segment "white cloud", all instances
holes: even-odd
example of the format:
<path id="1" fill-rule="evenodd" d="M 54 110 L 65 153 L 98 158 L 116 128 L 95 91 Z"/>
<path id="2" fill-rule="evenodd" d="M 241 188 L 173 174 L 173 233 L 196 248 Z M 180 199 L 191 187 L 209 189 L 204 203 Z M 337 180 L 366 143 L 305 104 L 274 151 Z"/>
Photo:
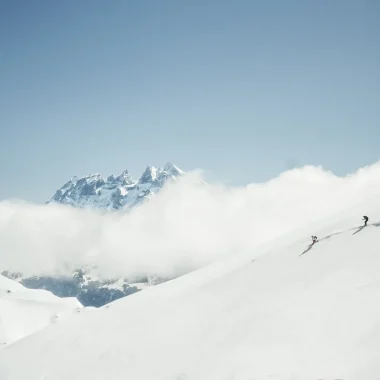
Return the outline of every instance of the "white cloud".
<path id="1" fill-rule="evenodd" d="M 0 267 L 16 270 L 30 274 L 43 273 L 67 273 L 85 262 L 98 265 L 106 276 L 122 275 L 127 276 L 151 273 L 164 276 L 173 276 L 202 266 L 223 256 L 252 250 L 260 243 L 317 219 L 337 212 L 380 192 L 380 162 L 345 177 L 339 177 L 318 167 L 307 167 L 290 170 L 265 183 L 253 184 L 243 187 L 228 188 L 220 185 L 200 185 L 200 173 L 192 173 L 174 184 L 168 186 L 149 202 L 129 212 L 105 213 L 55 205 L 37 205 L 13 201 L 0 201 Z M 363 210 L 363 214 L 370 214 L 370 210 Z M 363 215 L 358 215 L 359 222 Z"/>

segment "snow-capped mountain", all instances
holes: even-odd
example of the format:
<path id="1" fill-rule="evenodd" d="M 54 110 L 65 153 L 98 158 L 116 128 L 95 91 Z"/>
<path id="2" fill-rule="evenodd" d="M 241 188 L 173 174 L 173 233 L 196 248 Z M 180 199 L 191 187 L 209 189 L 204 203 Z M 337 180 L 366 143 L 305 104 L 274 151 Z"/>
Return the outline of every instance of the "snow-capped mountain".
<path id="1" fill-rule="evenodd" d="M 269 242 L 249 252 L 240 253 L 176 279 L 112 303 L 105 307 L 46 328 L 0 351 L 0 378 L 6 380 L 100 380 L 104 379 L 165 380 L 223 380 L 267 379 L 288 380 L 292 379 L 313 380 L 321 379 L 374 380 L 379 378 L 380 370 L 380 258 L 380 203 L 375 199 L 360 204 L 338 215 L 314 223 Z M 357 221 L 363 210 L 371 210 L 370 223 L 365 227 L 358 225 Z M 317 234 L 318 242 L 309 248 L 311 234 Z"/>
<path id="2" fill-rule="evenodd" d="M 71 205 L 75 207 L 114 210 L 133 207 L 150 198 L 161 190 L 165 184 L 176 180 L 185 174 L 182 170 L 168 162 L 163 169 L 151 166 L 147 167 L 139 180 L 132 179 L 127 170 L 116 176 L 112 175 L 105 179 L 98 174 L 90 175 L 79 179 L 75 177 L 61 187 L 47 203 L 57 203 Z M 133 280 L 124 278 L 110 279 L 103 279 L 98 276 L 95 268 L 80 268 L 71 275 L 67 277 L 39 275 L 41 276 L 26 277 L 17 272 L 17 267 L 2 272 L 3 275 L 18 282 L 29 289 L 42 289 L 47 290 L 60 297 L 76 297 L 83 305 L 98 307 L 139 291 L 147 287 L 166 281 L 167 280 L 148 275 L 143 278 Z"/>
<path id="3" fill-rule="evenodd" d="M 151 197 L 159 191 L 169 181 L 175 180 L 184 175 L 184 172 L 171 163 L 167 163 L 162 170 L 149 165 L 141 176 L 139 180 L 134 180 L 126 170 L 116 177 L 112 175 L 105 179 L 99 174 L 93 174 L 80 178 L 74 177 L 59 189 L 47 203 L 56 203 L 72 205 L 72 206 L 86 208 L 96 208 L 114 210 L 132 207 Z"/>

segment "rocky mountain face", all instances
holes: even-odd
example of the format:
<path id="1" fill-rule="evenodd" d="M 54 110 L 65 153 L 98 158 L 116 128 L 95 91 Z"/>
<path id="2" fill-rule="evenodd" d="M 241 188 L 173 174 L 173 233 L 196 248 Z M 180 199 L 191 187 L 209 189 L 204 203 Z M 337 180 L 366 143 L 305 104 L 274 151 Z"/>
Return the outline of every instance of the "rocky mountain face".
<path id="1" fill-rule="evenodd" d="M 134 180 L 126 170 L 116 177 L 112 175 L 105 179 L 98 174 L 91 174 L 82 178 L 74 177 L 55 192 L 54 196 L 45 203 L 58 203 L 71 205 L 75 207 L 88 208 L 94 208 L 110 210 L 116 210 L 124 208 L 129 208 L 137 205 L 153 196 L 169 181 L 176 180 L 185 173 L 171 163 L 167 163 L 163 169 L 150 166 L 144 171 L 139 180 Z"/>

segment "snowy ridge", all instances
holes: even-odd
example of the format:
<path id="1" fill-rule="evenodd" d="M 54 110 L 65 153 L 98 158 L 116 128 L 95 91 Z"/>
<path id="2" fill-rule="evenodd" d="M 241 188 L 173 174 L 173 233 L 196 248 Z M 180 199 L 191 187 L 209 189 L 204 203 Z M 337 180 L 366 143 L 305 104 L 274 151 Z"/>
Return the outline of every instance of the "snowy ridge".
<path id="1" fill-rule="evenodd" d="M 76 297 L 84 307 L 101 307 L 108 303 L 129 295 L 151 286 L 156 285 L 166 280 L 153 276 L 148 276 L 130 279 L 124 278 L 115 278 L 106 279 L 100 276 L 96 267 L 85 267 L 85 266 L 73 272 L 72 276 L 50 276 L 44 275 L 38 276 L 26 277 L 19 273 L 5 270 L 1 274 L 9 279 L 13 280 L 29 289 L 43 289 L 49 291 L 58 297 Z"/>
<path id="2" fill-rule="evenodd" d="M 184 276 L 112 303 L 87 315 L 49 327 L 0 351 L 0 378 L 6 380 L 58 380 L 71 379 L 92 380 L 128 378 L 136 380 L 319 380 L 378 380 L 380 372 L 380 309 L 378 301 L 380 297 L 380 256 L 378 248 L 380 241 L 380 203 L 375 199 L 353 208 L 337 217 L 332 217 L 263 245 L 249 254 L 239 254 Z M 361 228 L 359 221 L 363 210 L 371 210 L 369 226 Z M 318 235 L 319 241 L 304 256 L 298 256 L 309 246 L 312 234 Z"/>
<path id="3" fill-rule="evenodd" d="M 75 177 L 62 186 L 47 203 L 57 203 L 70 205 L 83 208 L 95 208 L 112 210 L 131 207 L 139 204 L 157 193 L 167 182 L 178 179 L 185 173 L 173 164 L 167 163 L 163 169 L 148 166 L 138 181 L 132 179 L 127 170 L 126 170 L 116 177 L 112 175 L 105 179 L 99 174 L 91 174 L 82 178 Z"/>
<path id="4" fill-rule="evenodd" d="M 0 275 L 0 346 L 6 345 L 42 329 L 51 324 L 59 322 L 65 317 L 79 312 L 84 307 L 74 298 L 68 298 L 62 299 L 45 290 L 30 290 L 25 288 L 20 284 L 15 282 Z"/>

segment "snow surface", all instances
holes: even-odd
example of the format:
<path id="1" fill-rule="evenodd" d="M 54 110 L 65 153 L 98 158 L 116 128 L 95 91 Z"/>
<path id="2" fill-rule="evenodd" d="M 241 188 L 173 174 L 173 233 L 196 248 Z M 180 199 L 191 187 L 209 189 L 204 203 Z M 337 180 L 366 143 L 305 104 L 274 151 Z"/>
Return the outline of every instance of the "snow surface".
<path id="1" fill-rule="evenodd" d="M 346 211 L 265 244 L 248 255 L 242 254 L 221 261 L 187 275 L 117 301 L 91 313 L 85 313 L 77 318 L 69 318 L 0 350 L 0 379 L 5 380 L 102 380 L 106 379 L 161 380 L 343 380 L 374 380 L 380 378 L 380 250 L 380 203 L 378 197 Z M 370 226 L 359 230 L 362 214 L 369 214 Z M 309 245 L 314 234 L 320 239 L 306 254 L 299 256 Z"/>
<path id="2" fill-rule="evenodd" d="M 51 324 L 59 321 L 64 317 L 80 311 L 83 307 L 76 298 L 58 298 L 48 291 L 42 290 L 31 290 L 27 289 L 20 284 L 3 276 L 0 275 L 0 346 L 11 343 L 37 331 Z"/>

